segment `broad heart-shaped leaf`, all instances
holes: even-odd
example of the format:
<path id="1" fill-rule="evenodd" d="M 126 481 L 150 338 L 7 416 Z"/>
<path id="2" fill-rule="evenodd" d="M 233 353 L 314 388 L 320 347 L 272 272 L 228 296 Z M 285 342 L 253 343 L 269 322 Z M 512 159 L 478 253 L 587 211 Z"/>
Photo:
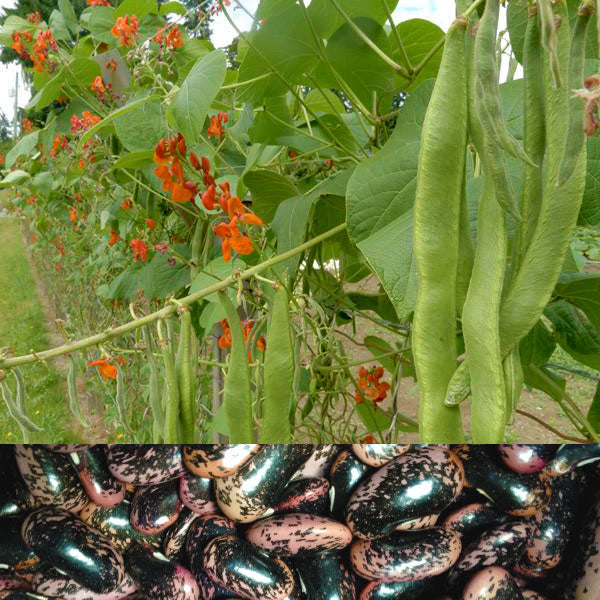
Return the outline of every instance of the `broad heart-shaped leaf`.
<path id="1" fill-rule="evenodd" d="M 595 369 L 600 369 L 600 336 L 598 331 L 583 312 L 573 305 L 563 300 L 559 300 L 548 305 L 543 313 L 552 321 L 555 331 L 555 336 L 562 348 L 579 362 Z"/>
<path id="2" fill-rule="evenodd" d="M 30 156 L 36 148 L 39 136 L 39 130 L 22 137 L 17 143 L 6 155 L 5 160 L 6 168 L 10 168 L 20 156 Z"/>
<path id="3" fill-rule="evenodd" d="M 337 95 L 330 90 L 321 88 L 322 89 L 314 89 L 309 92 L 304 99 L 307 108 L 309 108 L 317 114 L 323 113 L 336 114 L 345 114 L 345 107 Z"/>
<path id="4" fill-rule="evenodd" d="M 65 78 L 65 69 L 63 68 L 46 83 L 29 101 L 25 108 L 28 110 L 35 108 L 35 110 L 41 110 L 53 102 L 60 94 Z"/>
<path id="5" fill-rule="evenodd" d="M 173 113 L 178 129 L 184 136 L 189 145 L 199 142 L 208 110 L 224 81 L 226 70 L 226 58 L 224 52 L 220 50 L 215 50 L 198 61 L 189 73 L 176 96 L 172 105 Z"/>
<path id="6" fill-rule="evenodd" d="M 587 170 L 586 185 L 581 210 L 579 216 L 579 225 L 596 228 L 600 225 L 600 137 L 589 137 L 587 143 Z"/>
<path id="7" fill-rule="evenodd" d="M 115 120 L 114 124 L 116 133 L 120 141 L 127 150 L 131 152 L 138 152 L 153 149 L 159 140 L 168 134 L 167 128 L 162 113 L 160 101 L 154 101 L 147 103 Z"/>
<path id="8" fill-rule="evenodd" d="M 584 273 L 571 273 L 567 274 L 562 274 L 555 288 L 555 295 L 566 300 L 570 303 L 576 306 L 584 312 L 589 320 L 594 324 L 596 331 L 600 332 L 600 274 Z"/>
<path id="9" fill-rule="evenodd" d="M 332 66 L 338 74 L 349 86 L 365 106 L 372 107 L 373 91 L 380 97 L 391 90 L 393 85 L 394 70 L 381 58 L 359 37 L 350 24 L 345 24 L 336 31 L 328 41 L 325 52 Z M 387 55 L 391 55 L 391 47 L 390 42 L 382 26 L 378 23 L 369 18 L 359 17 L 354 20 L 356 25 Z M 320 63 L 319 67 L 315 72 L 316 81 L 323 86 L 335 88 L 339 86 L 333 73 L 326 63 Z"/>
<path id="10" fill-rule="evenodd" d="M 190 283 L 190 277 L 189 268 L 185 265 L 169 263 L 169 257 L 163 254 L 156 253 L 152 259 L 139 273 L 139 283 L 148 299 L 164 298 L 169 295 L 174 293 L 186 286 Z"/>
<path id="11" fill-rule="evenodd" d="M 347 201 L 347 220 L 350 239 L 357 245 L 380 280 L 400 318 L 406 317 L 413 309 L 416 290 L 416 279 L 412 248 L 412 210 L 416 185 L 416 176 L 420 143 L 420 130 L 433 85 L 432 81 L 427 81 L 408 97 L 399 116 L 392 136 L 380 151 L 361 163 L 355 170 L 348 184 Z"/>
<path id="12" fill-rule="evenodd" d="M 241 64 L 238 81 L 246 81 L 264 74 L 274 69 L 284 80 L 284 82 L 276 74 L 239 89 L 239 100 L 259 105 L 265 97 L 280 95 L 288 91 L 287 83 L 303 83 L 302 74 L 313 71 L 318 59 L 318 49 L 310 29 L 299 6 L 294 4 L 284 11 L 268 19 L 260 29 L 248 36 L 250 46 Z"/>
<path id="13" fill-rule="evenodd" d="M 556 346 L 556 342 L 551 332 L 542 320 L 540 320 L 520 343 L 519 347 L 522 365 L 529 365 L 531 364 L 539 366 L 545 364 L 555 351 Z"/>
<path id="14" fill-rule="evenodd" d="M 81 23 L 89 30 L 92 37 L 98 41 L 106 43 L 115 46 L 115 39 L 111 32 L 112 27 L 115 23 L 116 19 L 114 15 L 115 9 L 111 7 L 99 6 L 87 8 L 81 15 Z"/>
<path id="15" fill-rule="evenodd" d="M 49 27 L 51 30 L 54 38 L 59 41 L 71 41 L 71 34 L 68 27 L 63 14 L 58 10 L 54 9 L 51 14 L 49 20 Z"/>
<path id="16" fill-rule="evenodd" d="M 244 177 L 244 183 L 250 191 L 252 195 L 252 210 L 262 219 L 267 223 L 271 222 L 280 203 L 286 199 L 299 194 L 298 188 L 286 177 L 270 170 L 255 170 L 247 173 Z"/>
<path id="17" fill-rule="evenodd" d="M 398 24 L 396 29 L 404 47 L 404 53 L 397 47 L 396 36 L 392 31 L 389 35 L 390 43 L 394 50 L 392 56 L 397 63 L 409 68 L 405 58 L 405 54 L 410 62 L 410 66 L 414 68 L 432 51 L 435 46 L 445 35 L 442 29 L 429 21 L 421 19 L 412 19 Z M 412 83 L 398 75 L 397 81 L 401 89 L 415 89 L 426 79 L 437 77 L 443 50 L 443 45 L 429 60 Z"/>
<path id="18" fill-rule="evenodd" d="M 83 58 L 77 58 L 68 64 L 65 68 L 65 74 L 69 81 L 71 83 L 88 90 L 93 79 L 98 76 L 102 75 L 102 71 L 98 62 L 89 58 L 81 57 Z"/>
<path id="19" fill-rule="evenodd" d="M 291 6 L 295 4 L 295 0 L 261 0 L 255 14 L 255 18 L 258 20 L 262 20 L 266 21 L 271 18 L 280 13 L 283 12 Z"/>
<path id="20" fill-rule="evenodd" d="M 14 170 L 7 174 L 5 178 L 0 181 L 0 189 L 6 188 L 23 183 L 31 177 L 29 173 L 25 171 L 21 170 Z"/>
<path id="21" fill-rule="evenodd" d="M 75 35 L 80 32 L 80 28 L 77 16 L 70 1 L 71 0 L 58 0 L 58 7 L 64 18 L 64 20 L 71 33 Z"/>
<path id="22" fill-rule="evenodd" d="M 136 14 L 135 15 L 140 19 L 150 13 L 157 13 L 157 4 L 156 0 L 125 0 L 116 7 L 114 15 L 115 19 L 121 16 Z"/>
<path id="23" fill-rule="evenodd" d="M 330 0 L 312 0 L 308 8 L 308 13 L 313 24 L 317 32 L 322 38 L 327 39 L 339 28 L 346 23 L 344 16 L 342 16 Z M 337 0 L 346 15 L 352 18 L 357 17 L 367 17 L 374 20 L 382 25 L 387 21 L 387 17 L 385 9 L 381 0 L 373 0 L 369 1 L 361 0 Z M 391 14 L 398 3 L 398 0 L 385 0 Z"/>

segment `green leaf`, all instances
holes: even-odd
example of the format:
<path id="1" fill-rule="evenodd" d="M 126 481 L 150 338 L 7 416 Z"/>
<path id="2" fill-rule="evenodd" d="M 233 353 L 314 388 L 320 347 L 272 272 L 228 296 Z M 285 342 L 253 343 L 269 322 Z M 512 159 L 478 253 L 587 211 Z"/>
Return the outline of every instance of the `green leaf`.
<path id="1" fill-rule="evenodd" d="M 521 361 L 523 365 L 528 365 L 532 364 L 538 366 L 544 365 L 550 358 L 554 352 L 556 347 L 556 342 L 552 334 L 541 319 L 520 343 L 520 351 Z"/>
<path id="2" fill-rule="evenodd" d="M 150 262 L 148 262 L 139 274 L 139 284 L 142 288 L 147 299 L 164 298 L 180 290 L 189 284 L 190 280 L 189 266 L 180 264 L 170 264 L 168 255 L 160 253 L 156 253 Z"/>
<path id="3" fill-rule="evenodd" d="M 246 81 L 262 75 L 274 68 L 284 80 L 290 83 L 304 83 L 302 76 L 305 72 L 311 72 L 316 65 L 319 54 L 312 33 L 304 18 L 302 9 L 295 4 L 271 18 L 257 31 L 249 35 L 250 46 L 240 66 L 239 81 Z M 240 101 L 250 102 L 257 106 L 268 96 L 278 96 L 288 91 L 288 85 L 274 74 L 240 89 L 239 96 Z"/>
<path id="4" fill-rule="evenodd" d="M 385 431 L 391 426 L 391 420 L 388 414 L 379 409 L 369 400 L 365 399 L 361 404 L 356 404 L 355 409 L 368 432 L 372 433 Z"/>
<path id="5" fill-rule="evenodd" d="M 523 51 L 525 35 L 528 18 L 528 4 L 527 0 L 514 0 L 509 3 L 507 11 L 507 25 L 509 33 L 511 46 L 513 52 L 519 63 L 523 64 Z"/>
<path id="6" fill-rule="evenodd" d="M 389 36 L 390 43 L 394 49 L 391 55 L 395 61 L 408 69 L 416 67 L 434 48 L 445 35 L 442 29 L 429 21 L 421 19 L 413 19 L 400 23 L 396 28 L 411 65 L 406 62 L 404 53 L 397 47 L 395 35 L 391 32 Z M 442 45 L 429 60 L 412 83 L 398 75 L 397 79 L 400 89 L 415 89 L 426 79 L 437 77 L 443 51 Z"/>
<path id="7" fill-rule="evenodd" d="M 314 26 L 318 33 L 322 38 L 327 39 L 346 22 L 344 18 L 338 11 L 331 0 L 313 0 L 308 7 L 309 15 Z M 343 11 L 351 18 L 360 17 L 368 17 L 373 20 L 382 25 L 386 22 L 387 18 L 386 12 L 381 0 L 367 2 L 364 0 L 338 0 L 338 4 L 342 7 Z M 398 0 L 386 0 L 389 11 L 392 13 L 398 3 Z"/>
<path id="8" fill-rule="evenodd" d="M 304 99 L 305 105 L 317 114 L 323 113 L 336 114 L 345 114 L 345 107 L 337 95 L 328 89 L 313 89 L 308 93 Z"/>
<path id="9" fill-rule="evenodd" d="M 49 20 L 49 26 L 55 39 L 59 41 L 71 41 L 71 34 L 67 25 L 64 17 L 62 13 L 58 10 L 54 9 L 51 14 Z"/>
<path id="10" fill-rule="evenodd" d="M 32 154 L 36 148 L 39 136 L 39 130 L 31 133 L 21 138 L 6 155 L 5 160 L 6 168 L 10 168 L 20 156 L 28 156 Z"/>
<path id="11" fill-rule="evenodd" d="M 46 83 L 43 88 L 38 91 L 29 101 L 25 108 L 27 110 L 35 109 L 36 110 L 41 110 L 53 102 L 60 94 L 65 78 L 65 70 L 63 68 Z"/>
<path id="12" fill-rule="evenodd" d="M 579 362 L 594 369 L 600 370 L 600 337 L 596 329 L 583 312 L 573 305 L 563 300 L 559 300 L 548 305 L 543 313 L 552 321 L 555 331 L 555 336 L 562 348 Z"/>
<path id="13" fill-rule="evenodd" d="M 31 175 L 27 172 L 22 170 L 14 170 L 9 173 L 0 183 L 0 189 L 11 187 L 11 186 L 21 184 L 30 179 Z"/>
<path id="14" fill-rule="evenodd" d="M 409 96 L 399 115 L 393 134 L 381 150 L 361 163 L 355 170 L 348 184 L 347 203 L 348 232 L 351 240 L 355 243 L 379 278 L 400 318 L 406 317 L 413 310 L 416 291 L 416 276 L 412 250 L 412 210 L 416 185 L 416 175 L 420 141 L 420 131 L 433 84 L 428 80 Z"/>
<path id="15" fill-rule="evenodd" d="M 348 23 L 339 28 L 329 40 L 326 47 L 326 55 L 334 69 L 350 87 L 366 107 L 371 107 L 373 102 L 373 91 L 380 97 L 392 89 L 395 71 L 381 58 L 360 38 Z M 355 23 L 387 56 L 391 54 L 391 44 L 382 26 L 378 23 L 369 18 L 360 17 L 355 19 Z M 326 63 L 321 63 L 319 68 L 315 75 L 320 84 L 329 87 L 339 87 L 333 74 Z"/>
<path id="16" fill-rule="evenodd" d="M 89 139 L 99 131 L 117 119 L 137 109 L 147 103 L 155 101 L 159 99 L 159 96 L 151 95 L 130 102 L 127 104 L 115 110 L 102 120 L 88 130 L 81 138 L 79 142 L 81 146 Z"/>
<path id="17" fill-rule="evenodd" d="M 295 0 L 261 0 L 256 12 L 255 17 L 258 20 L 262 20 L 266 21 L 272 18 L 278 14 L 283 12 L 295 3 Z"/>
<path id="18" fill-rule="evenodd" d="M 553 399 L 558 401 L 562 400 L 562 396 L 542 375 L 542 374 L 551 379 L 558 387 L 564 391 L 566 387 L 566 381 L 544 367 L 540 367 L 528 365 L 523 366 L 524 383 L 529 387 L 541 390 Z"/>
<path id="19" fill-rule="evenodd" d="M 571 274 L 561 274 L 559 281 L 556 286 L 555 291 L 555 295 L 565 299 L 582 310 L 594 325 L 597 331 L 600 331 L 600 274 L 586 273 L 573 273 Z"/>
<path id="20" fill-rule="evenodd" d="M 309 217 L 312 206 L 315 199 L 314 195 L 301 195 L 303 194 L 286 199 L 280 203 L 276 211 L 275 217 L 272 222 L 272 227 L 277 236 L 277 253 L 281 254 L 299 245 L 304 241 Z M 279 264 L 276 268 L 282 272 L 287 269 L 290 277 L 294 275 L 297 268 L 300 256 L 296 255 Z"/>
<path id="21" fill-rule="evenodd" d="M 126 168 L 135 169 L 144 168 L 153 164 L 153 153 L 152 149 L 147 151 L 139 151 L 121 155 L 118 159 L 112 166 L 112 169 Z"/>
<path id="22" fill-rule="evenodd" d="M 116 20 L 115 13 L 115 9 L 110 7 L 99 6 L 88 9 L 82 13 L 82 24 L 89 30 L 92 37 L 98 41 L 106 43 L 114 46 L 116 42 L 111 30 Z"/>
<path id="23" fill-rule="evenodd" d="M 116 133 L 120 141 L 126 149 L 132 152 L 138 152 L 153 149 L 159 140 L 168 135 L 168 130 L 162 112 L 160 101 L 154 101 L 148 102 L 136 109 L 116 119 L 114 123 Z"/>
<path id="24" fill-rule="evenodd" d="M 32 188 L 35 193 L 43 195 L 47 197 L 53 189 L 60 185 L 62 178 L 56 176 L 58 174 L 48 171 L 43 171 L 36 174 L 32 180 Z"/>
<path id="25" fill-rule="evenodd" d="M 102 76 L 102 72 L 100 66 L 96 61 L 89 58 L 82 57 L 76 59 L 69 63 L 65 70 L 65 74 L 68 78 L 70 82 L 84 89 L 88 90 L 93 79 L 98 76 Z"/>
<path id="26" fill-rule="evenodd" d="M 194 279 L 191 284 L 190 290 L 190 294 L 193 294 L 219 282 L 231 275 L 234 269 L 239 269 L 243 270 L 246 266 L 243 260 L 237 259 L 235 263 L 229 262 L 225 262 L 221 255 L 207 264 L 204 268 Z M 217 292 L 203 298 L 205 301 L 219 303 Z"/>
<path id="27" fill-rule="evenodd" d="M 10 47 L 12 43 L 12 34 L 15 32 L 29 32 L 34 33 L 37 27 L 24 19 L 16 15 L 10 15 L 5 19 L 0 31 L 0 44 Z"/>
<path id="28" fill-rule="evenodd" d="M 252 207 L 254 212 L 267 223 L 271 222 L 275 215 L 277 208 L 283 200 L 299 194 L 298 188 L 286 177 L 270 170 L 255 170 L 247 173 L 244 177 L 244 183 L 250 191 L 252 195 Z"/>
<path id="29" fill-rule="evenodd" d="M 58 7 L 63 16 L 65 22 L 67 26 L 73 35 L 77 35 L 81 29 L 76 14 L 70 1 L 71 0 L 58 0 Z"/>
<path id="30" fill-rule="evenodd" d="M 115 19 L 122 16 L 135 14 L 140 19 L 150 13 L 156 13 L 158 12 L 156 0 L 125 0 L 114 10 L 114 15 Z"/>
<path id="31" fill-rule="evenodd" d="M 389 356 L 381 358 L 377 358 L 381 355 L 394 352 L 394 348 L 387 342 L 381 338 L 372 335 L 364 337 L 363 342 L 374 357 L 374 360 L 381 364 L 389 373 L 394 373 L 396 368 L 396 363 L 393 356 Z"/>
<path id="32" fill-rule="evenodd" d="M 224 52 L 220 50 L 215 50 L 197 62 L 188 75 L 176 96 L 172 105 L 173 113 L 178 129 L 185 136 L 188 146 L 200 141 L 200 140 L 208 110 L 223 83 L 226 71 L 226 58 Z"/>
<path id="33" fill-rule="evenodd" d="M 97 294 L 109 300 L 117 300 L 127 302 L 136 296 L 138 290 L 141 286 L 139 284 L 139 273 L 144 267 L 144 263 L 138 262 L 134 262 L 127 267 L 121 274 L 114 278 L 106 288 L 102 287 L 97 289 Z"/>
<path id="34" fill-rule="evenodd" d="M 587 416 L 588 419 L 595 430 L 595 431 L 600 433 L 600 381 L 596 387 L 596 391 L 589 409 Z"/>
<path id="35" fill-rule="evenodd" d="M 176 14 L 181 15 L 185 15 L 187 11 L 185 7 L 179 2 L 172 0 L 161 5 L 159 11 L 159 15 Z"/>

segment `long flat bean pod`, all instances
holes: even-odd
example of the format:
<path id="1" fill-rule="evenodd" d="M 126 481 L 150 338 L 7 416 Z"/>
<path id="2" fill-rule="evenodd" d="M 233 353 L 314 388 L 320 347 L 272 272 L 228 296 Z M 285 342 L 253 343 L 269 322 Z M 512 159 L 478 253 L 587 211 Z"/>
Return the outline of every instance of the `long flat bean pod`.
<path id="1" fill-rule="evenodd" d="M 506 412 L 507 424 L 513 424 L 518 401 L 520 398 L 524 383 L 524 377 L 519 350 L 519 346 L 515 346 L 504 359 L 503 366 L 506 391 L 507 407 Z"/>
<path id="2" fill-rule="evenodd" d="M 290 443 L 291 437 L 289 411 L 292 400 L 295 371 L 294 356 L 294 349 L 292 345 L 292 335 L 288 303 L 288 295 L 285 287 L 281 286 L 276 292 L 274 298 L 270 324 L 267 334 L 267 341 L 264 366 L 264 385 L 263 424 L 260 434 L 260 443 Z"/>
<path id="3" fill-rule="evenodd" d="M 196 378 L 197 372 L 196 355 L 194 347 L 195 341 L 189 307 L 180 307 L 180 318 L 181 326 L 178 350 L 176 360 L 177 379 L 179 387 L 182 436 L 185 443 L 194 443 L 194 431 L 196 416 L 195 398 L 196 394 Z"/>
<path id="4" fill-rule="evenodd" d="M 249 443 L 254 441 L 254 436 L 252 416 L 251 387 L 246 348 L 239 316 L 232 302 L 226 292 L 219 292 L 219 297 L 226 313 L 232 337 L 232 344 L 228 367 L 224 385 L 224 409 L 231 442 L 240 443 Z"/>
<path id="5" fill-rule="evenodd" d="M 584 123 L 584 104 L 581 98 L 573 94 L 569 101 L 569 119 L 565 149 L 561 161 L 558 177 L 558 185 L 564 184 L 572 174 L 575 168 L 580 151 L 585 142 Z M 587 32 L 590 19 L 593 9 L 589 4 L 583 3 L 578 11 L 572 41 L 568 77 L 568 87 L 571 93 L 575 90 L 583 87 Z"/>
<path id="6" fill-rule="evenodd" d="M 159 319 L 157 327 L 160 348 L 163 360 L 165 373 L 165 399 L 164 404 L 166 408 L 165 418 L 164 439 L 166 443 L 174 443 L 178 441 L 178 425 L 180 406 L 180 398 L 171 340 L 165 329 L 163 321 Z"/>
<path id="7" fill-rule="evenodd" d="M 535 164 L 519 143 L 508 130 L 501 107 L 496 58 L 496 38 L 499 18 L 500 0 L 487 0 L 483 14 L 478 29 L 475 46 L 475 53 L 478 58 L 477 63 L 477 81 L 482 90 L 481 99 L 485 107 L 485 111 L 489 115 L 490 125 L 489 133 L 493 136 L 493 141 L 507 152 L 520 159 L 533 165 Z"/>
<path id="8" fill-rule="evenodd" d="M 146 349 L 146 361 L 148 365 L 150 373 L 149 382 L 149 402 L 153 416 L 152 435 L 152 439 L 153 443 L 161 443 L 163 440 L 162 428 L 165 417 L 165 412 L 163 409 L 160 392 L 160 386 L 159 369 L 153 354 L 153 342 L 149 327 L 142 327 L 142 332 Z"/>
<path id="9" fill-rule="evenodd" d="M 467 137 L 467 90 L 465 48 L 466 21 L 456 20 L 448 30 L 440 69 L 425 118 L 422 132 L 414 215 L 414 249 L 419 281 L 412 334 L 413 350 L 420 392 L 419 418 L 422 441 L 428 443 L 447 441 L 456 442 L 463 439 L 461 415 L 458 409 L 446 407 L 443 402 L 447 385 L 456 363 L 456 282 L 458 255 L 460 210 Z"/>

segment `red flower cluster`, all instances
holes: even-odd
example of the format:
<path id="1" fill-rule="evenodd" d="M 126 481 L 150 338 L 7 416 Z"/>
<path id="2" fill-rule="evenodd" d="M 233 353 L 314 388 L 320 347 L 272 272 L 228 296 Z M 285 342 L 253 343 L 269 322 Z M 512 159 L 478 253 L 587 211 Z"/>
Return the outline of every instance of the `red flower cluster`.
<path id="1" fill-rule="evenodd" d="M 102 101 L 106 101 L 107 87 L 109 90 L 112 88 L 112 84 L 105 85 L 103 80 L 101 76 L 96 76 L 92 82 L 90 89 L 93 93 L 94 92 L 98 99 Z"/>
<path id="2" fill-rule="evenodd" d="M 138 20 L 136 15 L 125 15 L 125 16 L 117 18 L 116 24 L 112 27 L 111 32 L 114 37 L 120 40 L 120 45 L 125 47 L 133 45 L 138 36 Z"/>
<path id="3" fill-rule="evenodd" d="M 185 159 L 187 152 L 185 141 L 181 133 L 169 140 L 162 138 L 155 147 L 154 156 L 154 161 L 157 166 L 154 172 L 159 179 L 163 182 L 162 189 L 171 194 L 171 201 L 178 203 L 186 203 L 191 201 L 194 196 L 198 193 L 198 189 L 191 180 L 186 180 L 184 174 L 183 167 L 179 159 L 180 156 Z"/>
<path id="4" fill-rule="evenodd" d="M 31 55 L 29 53 L 23 42 L 23 39 L 29 43 L 33 42 L 33 35 L 29 32 L 20 33 L 14 31 L 11 37 L 13 41 L 11 47 L 21 57 L 32 61 L 37 72 L 43 72 L 45 63 L 47 59 L 49 49 L 57 50 L 58 47 L 49 28 L 45 31 L 39 31 L 36 38 Z"/>
<path id="5" fill-rule="evenodd" d="M 156 223 L 154 219 L 150 218 L 146 218 L 145 222 L 146 224 L 146 226 L 149 232 L 151 232 L 155 229 L 156 225 Z"/>
<path id="6" fill-rule="evenodd" d="M 224 135 L 223 126 L 222 124 L 228 122 L 228 113 L 219 112 L 217 116 L 213 115 L 208 129 L 208 137 L 218 137 L 222 139 Z"/>
<path id="7" fill-rule="evenodd" d="M 134 253 L 134 259 L 136 262 L 140 260 L 143 262 L 146 262 L 148 258 L 147 254 L 148 250 L 148 247 L 144 241 L 138 238 L 131 240 L 130 246 Z"/>
<path id="8" fill-rule="evenodd" d="M 64 150 L 68 147 L 68 140 L 66 136 L 61 134 L 57 133 L 54 138 L 52 146 L 50 150 L 50 156 L 55 157 L 61 149 Z"/>
<path id="9" fill-rule="evenodd" d="M 101 117 L 94 115 L 89 111 L 82 111 L 82 117 L 78 119 L 77 115 L 72 115 L 70 119 L 71 127 L 71 133 L 76 133 L 80 131 L 84 131 L 90 128 L 101 121 Z"/>
<path id="10" fill-rule="evenodd" d="M 107 0 L 87 0 L 87 5 L 93 7 L 97 6 L 101 6 L 110 7 L 111 5 L 109 1 Z"/>
<path id="11" fill-rule="evenodd" d="M 121 239 L 119 235 L 116 231 L 111 231 L 111 235 L 108 241 L 108 245 L 110 246 L 114 246 Z"/>
<path id="12" fill-rule="evenodd" d="M 28 119 L 24 119 L 21 124 L 22 128 L 24 132 L 29 133 L 33 130 L 33 123 L 32 121 Z"/>
<path id="13" fill-rule="evenodd" d="M 355 400 L 356 404 L 360 404 L 364 401 L 365 397 L 371 400 L 376 404 L 384 400 L 390 387 L 389 383 L 380 381 L 384 374 L 384 368 L 375 366 L 367 370 L 365 367 L 360 367 L 359 371 L 358 386 L 361 389 L 355 393 Z"/>
<path id="14" fill-rule="evenodd" d="M 152 39 L 153 41 L 161 46 L 165 45 L 166 48 L 174 51 L 182 47 L 184 42 L 181 36 L 179 28 L 175 25 L 169 27 L 167 26 L 159 29 Z"/>
<path id="15" fill-rule="evenodd" d="M 219 338 L 218 343 L 219 348 L 224 350 L 230 348 L 232 344 L 232 335 L 227 319 L 224 319 L 219 322 L 224 332 Z M 254 320 L 247 320 L 242 323 L 242 329 L 245 343 L 248 344 L 249 337 L 254 325 Z M 266 341 L 263 335 L 257 341 L 257 348 L 260 352 L 264 352 L 266 349 Z M 248 360 L 251 361 L 252 357 L 250 352 L 248 352 Z"/>

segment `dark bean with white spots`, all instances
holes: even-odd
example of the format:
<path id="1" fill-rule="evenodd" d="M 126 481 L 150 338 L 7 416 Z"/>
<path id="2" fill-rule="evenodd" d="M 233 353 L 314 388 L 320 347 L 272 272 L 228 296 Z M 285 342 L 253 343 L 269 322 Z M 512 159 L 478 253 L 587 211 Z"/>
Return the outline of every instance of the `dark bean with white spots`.
<path id="1" fill-rule="evenodd" d="M 206 478 L 197 476 L 190 473 L 185 473 L 180 479 L 179 495 L 184 505 L 192 511 L 198 514 L 213 514 L 218 512 L 218 508 L 215 497 L 213 480 Z"/>
<path id="2" fill-rule="evenodd" d="M 545 472 L 552 476 L 557 476 L 565 474 L 579 467 L 595 462 L 600 461 L 600 444 L 565 444 L 558 449 L 553 459 L 545 468 Z"/>
<path id="3" fill-rule="evenodd" d="M 396 457 L 406 453 L 410 449 L 410 444 L 353 444 L 352 448 L 354 453 L 361 461 L 370 466 L 376 467 L 380 467 L 387 463 Z"/>
<path id="4" fill-rule="evenodd" d="M 461 544 L 459 535 L 449 530 L 441 528 L 433 528 L 427 530 L 408 532 L 395 532 L 385 537 L 372 540 L 358 540 L 353 543 L 350 550 L 350 560 L 355 571 L 362 577 L 370 581 L 408 581 L 428 578 L 447 571 L 458 560 L 461 550 Z"/>
<path id="5" fill-rule="evenodd" d="M 0 568 L 0 573 L 4 570 L 19 574 L 20 575 L 37 571 L 41 565 L 39 557 L 26 545 L 22 538 L 21 533 L 22 519 L 19 517 L 5 517 L 0 519 L 0 564 L 5 568 Z"/>
<path id="6" fill-rule="evenodd" d="M 374 472 L 374 468 L 368 466 L 358 459 L 352 451 L 348 450 L 343 450 L 337 457 L 332 465 L 329 476 L 333 497 L 333 501 L 331 511 L 331 515 L 338 520 L 343 520 L 346 506 L 349 498 L 356 487 L 372 473 Z"/>
<path id="7" fill-rule="evenodd" d="M 26 544 L 44 561 L 64 572 L 77 582 L 95 592 L 106 593 L 116 588 L 125 576 L 123 557 L 105 537 L 71 513 L 54 507 L 47 507 L 31 513 L 25 520 L 22 527 L 22 535 Z"/>
<path id="8" fill-rule="evenodd" d="M 177 478 L 185 472 L 180 445 L 127 445 L 109 445 L 107 452 L 109 470 L 117 480 L 136 485 L 151 485 Z"/>
<path id="9" fill-rule="evenodd" d="M 522 595 L 516 583 L 509 573 L 504 569 L 494 566 L 482 570 L 475 574 L 467 584 L 463 590 L 462 600 L 522 600 Z"/>
<path id="10" fill-rule="evenodd" d="M 357 594 L 356 577 L 346 566 L 339 553 L 306 555 L 294 561 L 294 565 L 297 569 L 306 589 L 307 595 L 310 600 L 356 600 Z"/>
<path id="11" fill-rule="evenodd" d="M 199 445 L 183 445 L 183 457 L 185 465 L 190 472 L 200 477 L 207 478 L 218 478 L 231 476 L 252 459 L 260 449 L 260 444 L 203 444 Z"/>
<path id="12" fill-rule="evenodd" d="M 440 584 L 439 577 L 432 577 L 424 579 L 402 582 L 389 582 L 375 581 L 366 585 L 361 592 L 359 600 L 429 600 L 433 592 L 437 590 Z"/>
<path id="13" fill-rule="evenodd" d="M 510 469 L 519 473 L 533 473 L 541 470 L 551 461 L 556 452 L 558 445 L 531 444 L 533 445 L 518 444 L 506 445 L 499 445 L 498 450 L 504 464 Z"/>
<path id="14" fill-rule="evenodd" d="M 212 539 L 225 535 L 231 535 L 235 536 L 237 532 L 235 523 L 230 519 L 221 515 L 201 515 L 191 525 L 186 538 L 186 554 L 189 560 L 191 568 L 194 573 L 203 570 L 203 551 L 206 546 Z"/>
<path id="15" fill-rule="evenodd" d="M 312 446 L 313 450 L 310 456 L 302 466 L 295 472 L 290 481 L 294 481 L 303 479 L 320 478 L 327 476 L 334 461 L 342 449 L 342 445 L 336 444 L 317 444 Z"/>
<path id="16" fill-rule="evenodd" d="M 404 522 L 434 514 L 446 508 L 458 495 L 462 489 L 464 476 L 461 462 L 452 451 L 432 446 L 413 450 L 390 461 L 357 486 L 346 507 L 346 522 L 355 536 L 364 539 L 371 539 L 383 536 L 391 532 Z"/>
<path id="17" fill-rule="evenodd" d="M 167 528 L 176 521 L 182 509 L 183 505 L 179 497 L 179 482 L 175 480 L 153 485 L 140 487 L 136 491 L 131 503 L 130 521 L 132 525 L 138 532 L 148 535 L 159 533 Z"/>
<path id="18" fill-rule="evenodd" d="M 295 587 L 294 577 L 289 567 L 279 559 L 269 557 L 255 549 L 250 543 L 235 537 L 226 535 L 211 540 L 204 550 L 204 570 L 212 580 L 243 597 L 249 600 L 283 600 L 292 593 Z"/>
<path id="19" fill-rule="evenodd" d="M 455 510 L 449 513 L 441 525 L 459 533 L 465 537 L 469 537 L 480 532 L 485 529 L 507 522 L 510 518 L 509 516 L 496 510 L 487 504 L 477 503 L 470 503 Z"/>
<path id="20" fill-rule="evenodd" d="M 88 498 L 86 493 L 66 456 L 51 451 L 39 445 L 16 445 L 15 450 L 16 461 L 20 472 L 30 492 L 40 504 L 53 505 L 76 512 L 80 511 L 87 502 Z"/>
<path id="21" fill-rule="evenodd" d="M 283 514 L 293 512 L 299 512 L 313 514 L 320 514 L 324 515 L 329 512 L 330 500 L 330 485 L 327 479 L 323 478 L 314 478 L 310 479 L 303 479 L 292 481 L 283 491 L 276 505 L 272 507 L 276 514 Z"/>
<path id="22" fill-rule="evenodd" d="M 193 522 L 200 516 L 186 508 L 185 507 L 176 522 L 167 529 L 163 542 L 163 551 L 166 557 L 181 564 L 185 564 L 185 546 L 189 530 Z"/>

